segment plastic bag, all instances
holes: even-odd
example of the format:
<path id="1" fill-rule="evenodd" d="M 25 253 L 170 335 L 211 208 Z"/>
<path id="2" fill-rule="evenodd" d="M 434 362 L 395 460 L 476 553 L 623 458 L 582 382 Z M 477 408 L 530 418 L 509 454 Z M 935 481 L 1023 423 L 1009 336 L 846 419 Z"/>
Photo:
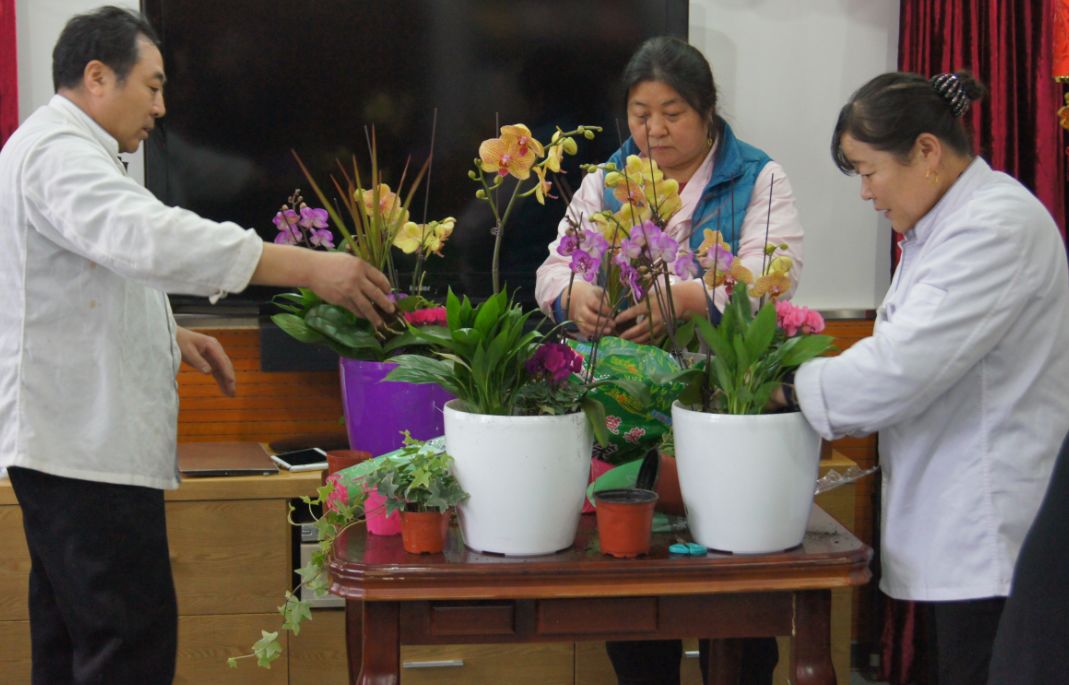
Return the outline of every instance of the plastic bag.
<path id="1" fill-rule="evenodd" d="M 685 386 L 681 383 L 669 383 L 665 380 L 680 369 L 679 365 L 669 353 L 657 347 L 638 344 L 615 337 L 605 337 L 600 340 L 596 361 L 595 380 L 623 378 L 643 383 L 650 393 L 650 407 L 643 407 L 619 388 L 608 385 L 593 389 L 592 396 L 602 402 L 606 411 L 606 425 L 610 438 L 610 444 L 607 448 L 595 445 L 594 456 L 613 464 L 620 464 L 642 457 L 650 449 L 658 444 L 671 425 L 671 405 Z M 589 360 L 592 344 L 586 341 L 568 341 Z"/>

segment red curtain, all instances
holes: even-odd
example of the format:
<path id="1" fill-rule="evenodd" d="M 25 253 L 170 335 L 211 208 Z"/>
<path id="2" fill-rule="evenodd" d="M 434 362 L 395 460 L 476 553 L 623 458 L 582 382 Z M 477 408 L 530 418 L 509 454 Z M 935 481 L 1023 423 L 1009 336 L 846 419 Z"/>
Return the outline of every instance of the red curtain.
<path id="1" fill-rule="evenodd" d="M 1014 176 L 1030 189 L 1050 211 L 1065 237 L 1066 206 L 1065 146 L 1056 113 L 1062 102 L 1061 87 L 1052 80 L 1053 0 L 902 0 L 900 14 L 899 69 L 929 75 L 967 68 L 990 88 L 987 97 L 966 116 L 979 142 L 979 153 L 995 168 Z"/>
<path id="2" fill-rule="evenodd" d="M 0 145 L 1 147 L 18 125 L 18 90 L 15 0 L 0 0 Z"/>

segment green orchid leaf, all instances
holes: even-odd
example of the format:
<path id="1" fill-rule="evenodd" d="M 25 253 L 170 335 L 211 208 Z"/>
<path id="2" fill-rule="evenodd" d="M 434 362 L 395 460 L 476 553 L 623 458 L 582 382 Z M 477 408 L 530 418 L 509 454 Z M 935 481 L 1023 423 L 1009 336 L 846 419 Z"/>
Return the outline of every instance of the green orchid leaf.
<path id="1" fill-rule="evenodd" d="M 303 318 L 294 313 L 282 313 L 271 316 L 271 321 L 283 331 L 300 342 L 307 343 L 321 343 L 325 342 L 326 338 L 318 332 L 310 328 Z"/>

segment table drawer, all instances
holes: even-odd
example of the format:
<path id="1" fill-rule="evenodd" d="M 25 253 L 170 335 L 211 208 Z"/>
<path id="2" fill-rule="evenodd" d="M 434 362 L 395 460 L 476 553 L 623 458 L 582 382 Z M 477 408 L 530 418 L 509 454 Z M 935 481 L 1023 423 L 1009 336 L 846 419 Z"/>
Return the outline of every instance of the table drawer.
<path id="1" fill-rule="evenodd" d="M 292 586 L 292 532 L 286 518 L 287 510 L 285 500 L 261 500 L 169 501 L 165 507 L 172 565 L 180 615 L 250 614 L 275 612 L 282 599 L 284 591 Z"/>
<path id="2" fill-rule="evenodd" d="M 401 685 L 498 685 L 505 683 L 512 685 L 573 685 L 574 652 L 572 643 L 536 643 L 530 644 L 401 646 Z"/>

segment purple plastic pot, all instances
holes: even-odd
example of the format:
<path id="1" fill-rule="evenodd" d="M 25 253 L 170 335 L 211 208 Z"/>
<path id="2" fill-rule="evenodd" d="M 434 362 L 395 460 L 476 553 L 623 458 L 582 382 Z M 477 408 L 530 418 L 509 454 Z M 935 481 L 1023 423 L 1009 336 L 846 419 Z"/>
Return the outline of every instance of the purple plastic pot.
<path id="1" fill-rule="evenodd" d="M 445 403 L 453 397 L 436 385 L 386 381 L 382 380 L 397 365 L 391 362 L 375 362 L 341 358 L 339 369 L 345 420 L 351 449 L 364 450 L 378 456 L 402 447 L 404 430 L 408 430 L 414 438 L 425 440 L 443 435 L 443 410 Z"/>

